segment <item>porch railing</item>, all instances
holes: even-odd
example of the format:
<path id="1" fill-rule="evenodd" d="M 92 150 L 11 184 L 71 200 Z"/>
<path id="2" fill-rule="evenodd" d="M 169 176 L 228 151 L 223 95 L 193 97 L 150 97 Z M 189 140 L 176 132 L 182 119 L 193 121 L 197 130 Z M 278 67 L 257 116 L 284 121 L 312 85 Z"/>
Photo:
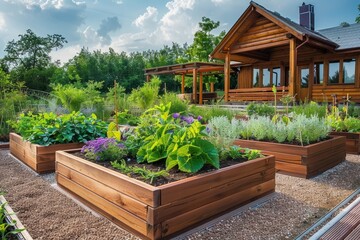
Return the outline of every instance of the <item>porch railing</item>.
<path id="1" fill-rule="evenodd" d="M 272 91 L 272 87 L 263 87 L 261 88 L 247 88 L 235 89 L 231 89 L 230 88 L 228 97 L 229 101 L 274 101 L 274 94 Z M 279 86 L 281 87 L 276 87 L 277 91 L 277 92 L 276 96 L 278 101 L 283 95 L 289 94 L 288 93 L 288 87 L 287 87 Z"/>

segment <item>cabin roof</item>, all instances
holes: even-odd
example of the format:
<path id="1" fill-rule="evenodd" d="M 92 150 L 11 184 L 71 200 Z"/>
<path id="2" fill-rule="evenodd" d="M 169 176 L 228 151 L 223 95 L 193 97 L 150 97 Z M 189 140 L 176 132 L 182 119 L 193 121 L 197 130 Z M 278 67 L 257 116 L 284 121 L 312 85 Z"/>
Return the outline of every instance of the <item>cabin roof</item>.
<path id="1" fill-rule="evenodd" d="M 280 21 L 295 31 L 304 36 L 308 35 L 308 36 L 324 42 L 335 47 L 338 47 L 337 43 L 324 36 L 320 33 L 316 31 L 313 31 L 294 22 L 290 19 L 282 16 L 278 13 L 277 12 L 273 12 L 269 10 L 257 3 L 251 0 L 250 4 L 259 8 L 266 12 L 273 17 L 279 21 Z"/>
<path id="2" fill-rule="evenodd" d="M 341 26 L 315 31 L 313 31 L 302 26 L 292 21 L 288 18 L 282 16 L 278 13 L 269 10 L 254 1 L 251 1 L 249 7 L 244 12 L 218 45 L 215 48 L 209 56 L 213 58 L 224 58 L 224 52 L 231 44 L 235 39 L 236 33 L 251 15 L 255 12 L 275 23 L 287 31 L 299 40 L 304 41 L 309 38 L 313 44 L 320 43 L 322 47 L 332 51 L 349 49 L 360 48 L 360 24 L 352 24 L 346 27 Z"/>
<path id="3" fill-rule="evenodd" d="M 336 49 L 339 50 L 356 48 L 360 48 L 360 26 L 359 22 L 354 24 L 350 24 L 349 26 L 339 26 L 325 29 L 319 30 L 320 33 L 339 45 L 340 46 Z"/>

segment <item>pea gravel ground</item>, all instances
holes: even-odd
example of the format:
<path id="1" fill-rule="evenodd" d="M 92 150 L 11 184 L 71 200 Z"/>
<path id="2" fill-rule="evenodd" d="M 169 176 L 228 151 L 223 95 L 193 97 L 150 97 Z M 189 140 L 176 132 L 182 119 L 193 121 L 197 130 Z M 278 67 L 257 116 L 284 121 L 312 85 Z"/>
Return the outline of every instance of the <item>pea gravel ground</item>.
<path id="1" fill-rule="evenodd" d="M 317 177 L 307 180 L 279 174 L 276 177 L 276 191 L 270 200 L 256 207 L 247 209 L 236 216 L 220 221 L 209 227 L 185 237 L 183 239 L 247 239 L 292 239 L 305 230 L 331 209 L 348 196 L 360 186 L 360 156 L 347 154 L 346 161 Z M 53 174 L 39 176 L 21 164 L 11 156 L 7 150 L 0 150 L 0 191 L 6 192 L 5 196 L 11 206 L 34 239 L 139 239 L 105 219 L 95 216 L 81 207 L 51 186 L 54 181 Z"/>

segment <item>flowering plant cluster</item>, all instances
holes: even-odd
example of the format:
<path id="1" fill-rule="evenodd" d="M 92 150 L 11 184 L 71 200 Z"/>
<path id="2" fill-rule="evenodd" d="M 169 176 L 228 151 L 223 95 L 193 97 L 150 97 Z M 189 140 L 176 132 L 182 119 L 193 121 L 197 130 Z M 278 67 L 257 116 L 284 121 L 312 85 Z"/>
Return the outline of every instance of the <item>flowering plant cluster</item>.
<path id="1" fill-rule="evenodd" d="M 81 152 L 85 154 L 86 158 L 93 161 L 111 161 L 120 160 L 124 158 L 127 154 L 127 150 L 124 144 L 123 143 L 119 143 L 113 138 L 100 138 L 86 142 L 86 144 L 82 147 Z"/>

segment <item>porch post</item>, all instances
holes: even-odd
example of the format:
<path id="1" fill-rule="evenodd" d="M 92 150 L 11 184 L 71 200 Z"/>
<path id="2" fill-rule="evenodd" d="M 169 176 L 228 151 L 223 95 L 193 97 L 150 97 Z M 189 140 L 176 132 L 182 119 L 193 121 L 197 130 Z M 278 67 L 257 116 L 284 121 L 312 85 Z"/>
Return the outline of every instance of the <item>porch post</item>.
<path id="1" fill-rule="evenodd" d="M 203 76 L 202 72 L 200 72 L 199 77 L 199 105 L 202 105 L 203 103 Z"/>
<path id="2" fill-rule="evenodd" d="M 224 101 L 227 102 L 229 101 L 229 95 L 230 77 L 230 55 L 229 50 L 226 54 L 225 58 L 224 71 L 224 92 L 225 98 L 224 96 Z"/>
<path id="3" fill-rule="evenodd" d="M 195 69 L 197 68 L 193 69 L 193 94 L 192 98 L 194 103 L 196 104 L 197 102 L 197 69 Z"/>
<path id="4" fill-rule="evenodd" d="M 181 93 L 184 94 L 185 90 L 185 75 L 183 72 L 182 76 L 181 89 Z"/>
<path id="5" fill-rule="evenodd" d="M 212 81 L 210 84 L 210 92 L 214 92 L 214 83 Z"/>
<path id="6" fill-rule="evenodd" d="M 296 40 L 294 37 L 290 39 L 290 45 L 289 64 L 289 94 L 293 97 L 296 92 L 296 83 L 295 85 L 296 77 L 296 65 L 297 61 L 296 44 Z M 295 97 L 298 98 L 299 98 L 299 96 Z"/>
<path id="7" fill-rule="evenodd" d="M 146 75 L 146 82 L 150 82 L 151 76 L 152 75 Z"/>

